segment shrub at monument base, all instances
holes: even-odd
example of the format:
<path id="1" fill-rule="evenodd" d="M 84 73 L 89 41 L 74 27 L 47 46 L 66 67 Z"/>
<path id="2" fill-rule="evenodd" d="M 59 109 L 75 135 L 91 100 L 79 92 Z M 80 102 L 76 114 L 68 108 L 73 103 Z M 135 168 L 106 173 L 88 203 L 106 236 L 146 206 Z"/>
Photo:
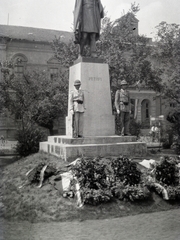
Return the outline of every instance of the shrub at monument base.
<path id="1" fill-rule="evenodd" d="M 141 133 L 141 129 L 142 125 L 140 122 L 136 122 L 135 119 L 131 118 L 130 119 L 130 131 L 131 135 L 139 137 L 140 133 Z"/>
<path id="2" fill-rule="evenodd" d="M 18 130 L 16 140 L 17 138 L 18 143 L 17 143 L 15 151 L 19 156 L 24 157 L 34 153 L 37 153 L 39 150 L 39 142 L 40 142 L 46 139 L 45 134 L 41 129 L 35 126 L 31 126 L 23 129 Z"/>
<path id="3" fill-rule="evenodd" d="M 142 125 L 140 122 L 136 122 L 134 118 L 130 117 L 130 121 L 129 130 L 131 135 L 139 137 L 140 133 L 141 133 L 141 129 Z M 122 129 L 120 121 L 120 115 L 116 114 L 115 115 L 115 132 L 117 135 L 121 135 L 121 129 Z"/>

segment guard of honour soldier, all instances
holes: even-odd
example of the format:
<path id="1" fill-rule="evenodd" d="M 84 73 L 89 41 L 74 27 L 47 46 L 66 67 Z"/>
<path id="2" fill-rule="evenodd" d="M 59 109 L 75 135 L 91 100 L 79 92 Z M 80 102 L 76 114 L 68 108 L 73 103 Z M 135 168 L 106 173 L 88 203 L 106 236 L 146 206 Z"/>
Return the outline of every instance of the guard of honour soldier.
<path id="1" fill-rule="evenodd" d="M 122 80 L 120 86 L 121 84 L 121 86 L 120 90 L 117 90 L 115 96 L 115 105 L 118 116 L 119 114 L 119 118 L 121 125 L 121 134 L 122 136 L 127 135 L 125 136 L 130 135 L 129 131 L 130 115 L 131 110 L 130 97 L 129 91 L 127 89 L 128 83 L 124 80 Z"/>
<path id="2" fill-rule="evenodd" d="M 85 111 L 85 103 L 84 94 L 82 90 L 81 88 L 80 90 L 81 85 L 81 81 L 79 80 L 75 80 L 74 83 L 74 88 L 70 93 L 70 112 L 73 116 L 73 120 L 72 124 L 73 130 L 73 137 L 78 138 L 84 137 L 83 136 L 83 115 Z"/>

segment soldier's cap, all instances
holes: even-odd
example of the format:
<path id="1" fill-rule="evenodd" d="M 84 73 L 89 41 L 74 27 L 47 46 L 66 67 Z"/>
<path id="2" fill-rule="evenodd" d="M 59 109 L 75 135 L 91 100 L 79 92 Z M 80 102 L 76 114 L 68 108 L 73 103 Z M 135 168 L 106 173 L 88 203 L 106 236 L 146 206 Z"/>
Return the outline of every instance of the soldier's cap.
<path id="1" fill-rule="evenodd" d="M 120 84 L 121 85 L 128 85 L 128 83 L 124 80 L 122 80 Z"/>
<path id="2" fill-rule="evenodd" d="M 74 86 L 81 85 L 81 81 L 79 80 L 75 80 L 74 82 Z"/>

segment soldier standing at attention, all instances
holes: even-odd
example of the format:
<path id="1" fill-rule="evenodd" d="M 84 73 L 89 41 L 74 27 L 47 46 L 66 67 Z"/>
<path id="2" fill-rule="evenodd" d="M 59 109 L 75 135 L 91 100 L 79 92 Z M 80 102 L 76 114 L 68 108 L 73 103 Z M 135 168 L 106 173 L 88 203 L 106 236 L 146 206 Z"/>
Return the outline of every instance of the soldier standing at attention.
<path id="1" fill-rule="evenodd" d="M 127 89 L 127 85 L 128 85 L 126 81 L 124 80 L 122 81 L 121 82 L 121 89 L 116 91 L 115 98 L 115 105 L 117 112 L 117 114 L 120 114 L 120 120 L 122 129 L 121 130 L 121 134 L 122 136 L 126 135 L 130 135 L 129 131 L 130 115 L 130 100 L 129 91 Z"/>
<path id="2" fill-rule="evenodd" d="M 73 137 L 78 138 L 83 137 L 83 114 L 85 110 L 84 99 L 84 94 L 82 90 L 80 89 L 81 83 L 81 81 L 79 80 L 75 80 L 74 85 L 74 91 L 73 89 L 70 93 L 70 111 L 73 116 Z"/>

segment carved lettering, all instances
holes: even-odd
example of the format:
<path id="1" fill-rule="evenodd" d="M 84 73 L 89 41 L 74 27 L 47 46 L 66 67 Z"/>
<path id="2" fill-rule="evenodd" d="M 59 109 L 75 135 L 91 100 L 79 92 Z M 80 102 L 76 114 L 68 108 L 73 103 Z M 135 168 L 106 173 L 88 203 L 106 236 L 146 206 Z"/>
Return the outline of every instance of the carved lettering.
<path id="1" fill-rule="evenodd" d="M 102 81 L 102 78 L 100 77 L 89 77 L 89 81 Z"/>

